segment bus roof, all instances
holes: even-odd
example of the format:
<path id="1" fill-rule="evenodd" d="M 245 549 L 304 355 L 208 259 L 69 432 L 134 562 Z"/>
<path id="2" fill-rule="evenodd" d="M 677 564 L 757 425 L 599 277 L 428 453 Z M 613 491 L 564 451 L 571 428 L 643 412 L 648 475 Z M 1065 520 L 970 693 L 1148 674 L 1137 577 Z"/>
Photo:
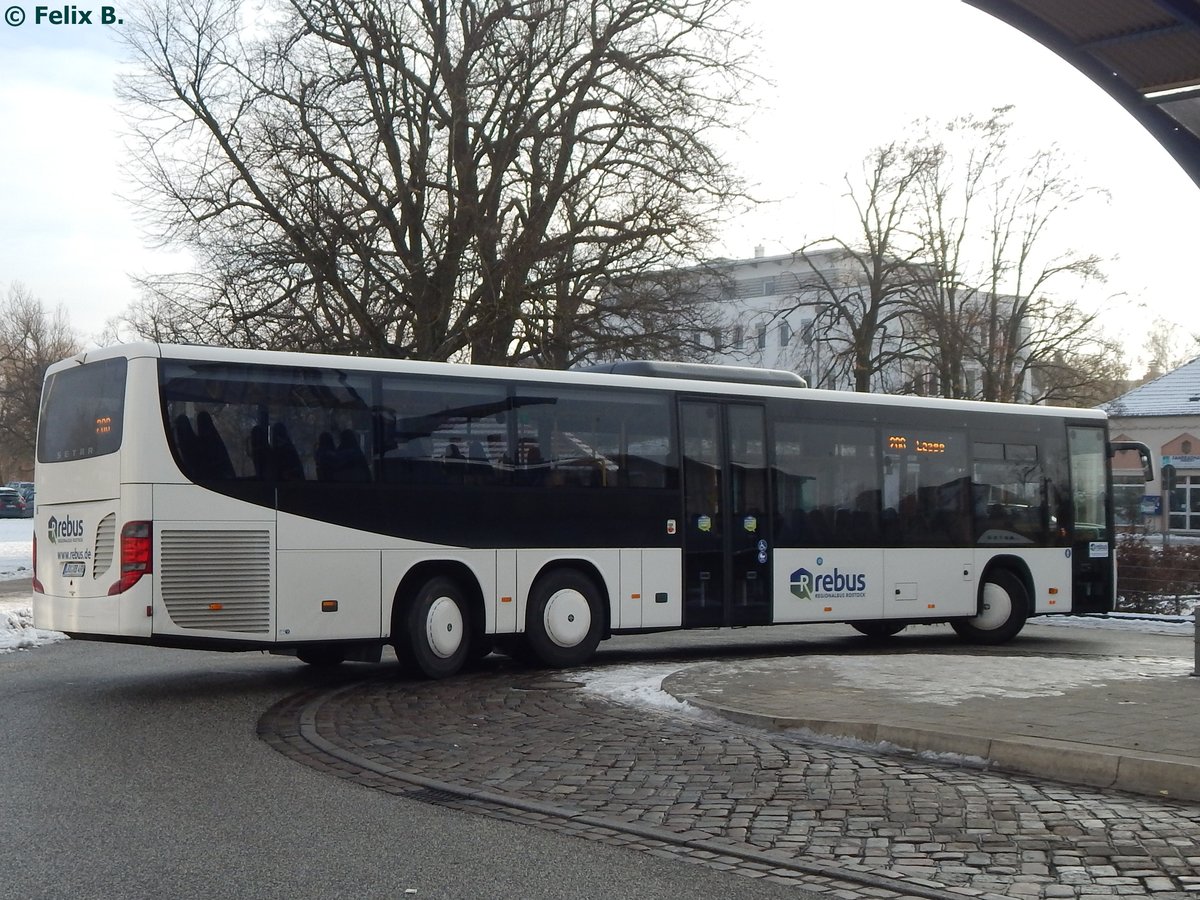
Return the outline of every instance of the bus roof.
<path id="1" fill-rule="evenodd" d="M 655 374 L 640 374 L 637 366 L 623 367 L 629 374 L 590 370 L 553 370 L 291 352 L 138 342 L 88 350 L 50 366 L 47 375 L 73 366 L 114 357 L 168 359 L 310 368 L 337 368 L 350 371 L 387 371 L 448 378 L 493 378 L 519 382 L 631 387 L 657 391 L 668 390 L 698 394 L 736 394 L 749 397 L 793 399 L 898 408 L 940 409 L 1097 420 L 1108 418 L 1104 410 L 867 393 L 805 388 L 801 379 L 783 381 L 775 376 L 763 377 L 764 382 L 746 380 L 747 367 L 728 367 L 731 377 L 726 381 L 715 380 L 716 366 L 702 366 L 704 378 L 687 377 L 688 364 L 660 364 Z M 684 377 L 671 377 L 676 370 Z"/>

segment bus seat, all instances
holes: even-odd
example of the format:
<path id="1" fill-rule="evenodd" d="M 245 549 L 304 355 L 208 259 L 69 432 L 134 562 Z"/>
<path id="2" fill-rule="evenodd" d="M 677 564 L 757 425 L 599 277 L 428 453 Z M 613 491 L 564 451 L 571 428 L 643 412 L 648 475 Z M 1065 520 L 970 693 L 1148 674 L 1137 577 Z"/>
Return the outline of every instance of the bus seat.
<path id="1" fill-rule="evenodd" d="M 271 450 L 276 476 L 279 481 L 301 481 L 306 479 L 301 459 L 291 439 L 286 426 L 284 422 L 274 422 L 271 427 Z"/>
<path id="2" fill-rule="evenodd" d="M 252 427 L 249 436 L 249 452 L 256 477 L 260 480 L 272 480 L 271 463 L 271 451 L 265 427 L 261 423 Z"/>
<path id="3" fill-rule="evenodd" d="M 197 446 L 198 456 L 203 476 L 211 478 L 232 480 L 235 476 L 234 468 L 225 444 L 209 412 L 201 411 L 197 416 Z"/>
<path id="4" fill-rule="evenodd" d="M 337 449 L 332 436 L 327 430 L 320 433 L 314 453 L 317 480 L 323 482 L 334 481 L 334 473 L 337 463 Z"/>
<path id="5" fill-rule="evenodd" d="M 175 419 L 173 425 L 175 440 L 184 470 L 189 476 L 196 477 L 199 473 L 199 442 L 190 420 L 186 415 L 180 414 Z"/>
<path id="6" fill-rule="evenodd" d="M 342 431 L 340 441 L 337 449 L 336 466 L 333 472 L 333 480 L 340 482 L 355 482 L 360 483 L 372 481 L 370 466 L 362 449 L 359 444 L 358 437 L 352 429 L 346 429 Z"/>

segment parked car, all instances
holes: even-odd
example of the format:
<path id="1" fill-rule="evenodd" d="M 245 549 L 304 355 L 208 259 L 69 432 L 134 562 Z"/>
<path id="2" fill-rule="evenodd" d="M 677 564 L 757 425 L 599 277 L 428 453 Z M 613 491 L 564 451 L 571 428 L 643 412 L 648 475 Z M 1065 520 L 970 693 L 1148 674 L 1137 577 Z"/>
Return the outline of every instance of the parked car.
<path id="1" fill-rule="evenodd" d="M 14 488 L 5 487 L 0 489 L 0 518 L 13 518 L 26 517 L 26 505 L 19 492 Z"/>
<path id="2" fill-rule="evenodd" d="M 5 487 L 16 489 L 24 500 L 35 491 L 35 483 L 28 481 L 9 481 Z"/>

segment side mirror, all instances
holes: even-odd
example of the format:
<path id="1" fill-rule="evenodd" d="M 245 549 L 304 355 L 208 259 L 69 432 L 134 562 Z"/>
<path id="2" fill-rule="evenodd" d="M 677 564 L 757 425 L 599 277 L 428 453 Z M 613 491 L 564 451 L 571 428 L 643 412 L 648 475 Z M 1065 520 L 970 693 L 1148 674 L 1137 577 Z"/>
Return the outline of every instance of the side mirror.
<path id="1" fill-rule="evenodd" d="M 1154 475 L 1153 464 L 1150 450 L 1148 446 L 1141 442 L 1131 441 L 1118 441 L 1109 443 L 1109 452 L 1110 458 L 1119 452 L 1130 451 L 1137 451 L 1144 475 L 1144 481 L 1149 482 L 1154 481 Z"/>

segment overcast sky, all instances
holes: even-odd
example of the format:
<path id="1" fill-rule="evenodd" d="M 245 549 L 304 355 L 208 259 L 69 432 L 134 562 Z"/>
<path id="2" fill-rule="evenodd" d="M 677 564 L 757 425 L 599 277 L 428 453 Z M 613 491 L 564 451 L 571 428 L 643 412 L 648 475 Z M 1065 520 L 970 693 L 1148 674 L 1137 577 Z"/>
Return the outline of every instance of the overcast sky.
<path id="1" fill-rule="evenodd" d="M 1064 148 L 1080 181 L 1108 190 L 1112 200 L 1081 210 L 1062 238 L 1075 248 L 1105 258 L 1109 281 L 1086 298 L 1092 304 L 1116 294 L 1108 326 L 1139 352 L 1145 327 L 1158 316 L 1200 334 L 1200 305 L 1190 270 L 1194 251 L 1193 224 L 1200 219 L 1200 190 L 1128 114 L 1090 81 L 1031 40 L 957 0 L 749 0 L 748 9 L 762 29 L 761 72 L 773 82 L 760 90 L 744 137 L 728 150 L 761 198 L 776 201 L 730 225 L 716 255 L 748 257 L 760 243 L 768 254 L 784 252 L 845 225 L 842 178 L 872 147 L 899 136 L 909 122 L 924 116 L 940 119 L 1014 103 L 1013 126 L 1025 141 Z M 31 2 L 18 0 L 28 15 L 23 26 L 0 25 L 0 249 L 0 286 L 18 280 L 51 306 L 62 303 L 79 331 L 91 336 L 134 299 L 131 273 L 172 269 L 178 261 L 144 243 L 120 168 L 124 159 L 113 87 L 122 51 L 112 32 L 120 27 L 36 25 Z"/>

